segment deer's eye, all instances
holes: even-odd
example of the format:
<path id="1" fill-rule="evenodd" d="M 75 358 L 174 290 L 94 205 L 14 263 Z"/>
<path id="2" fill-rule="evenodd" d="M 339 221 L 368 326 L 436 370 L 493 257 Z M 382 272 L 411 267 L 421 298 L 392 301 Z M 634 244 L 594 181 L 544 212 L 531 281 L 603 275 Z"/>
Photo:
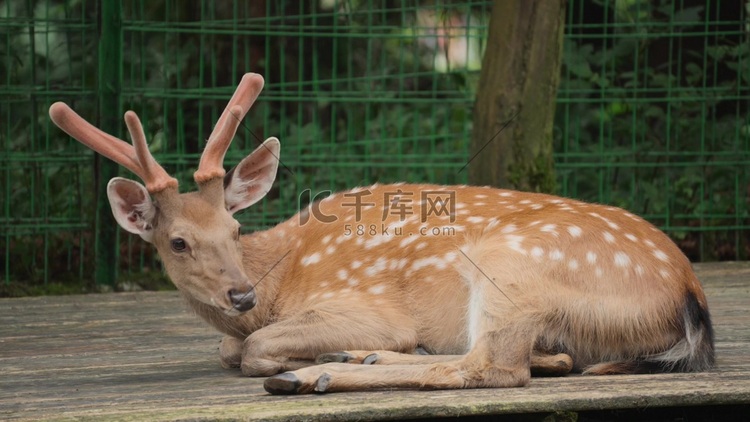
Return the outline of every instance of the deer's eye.
<path id="1" fill-rule="evenodd" d="M 173 251 L 178 252 L 183 252 L 188 249 L 187 248 L 187 244 L 184 239 L 180 238 L 176 238 L 171 240 L 171 247 Z"/>

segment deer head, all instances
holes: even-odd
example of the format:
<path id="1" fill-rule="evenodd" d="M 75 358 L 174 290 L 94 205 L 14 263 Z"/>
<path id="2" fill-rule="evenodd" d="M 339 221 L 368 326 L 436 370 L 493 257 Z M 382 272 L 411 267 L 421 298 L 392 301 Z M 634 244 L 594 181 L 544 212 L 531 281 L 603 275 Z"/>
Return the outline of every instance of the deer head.
<path id="1" fill-rule="evenodd" d="M 49 112 L 51 119 L 58 127 L 83 144 L 132 171 L 144 181 L 146 185 L 120 177 L 113 178 L 108 184 L 107 193 L 115 219 L 124 229 L 155 245 L 172 280 L 179 289 L 198 301 L 219 308 L 229 315 L 236 315 L 252 309 L 257 302 L 254 289 L 245 272 L 240 241 L 240 225 L 231 215 L 261 200 L 270 189 L 276 176 L 281 143 L 275 138 L 269 138 L 227 174 L 223 167 L 223 159 L 241 121 L 262 90 L 264 82 L 260 75 L 249 73 L 244 76 L 209 137 L 194 178 L 199 188 L 197 192 L 179 194 L 177 180 L 171 177 L 155 160 L 149 151 L 141 123 L 133 111 L 126 112 L 124 117 L 133 145 L 107 134 L 87 122 L 64 103 L 58 102 L 51 106 Z"/>

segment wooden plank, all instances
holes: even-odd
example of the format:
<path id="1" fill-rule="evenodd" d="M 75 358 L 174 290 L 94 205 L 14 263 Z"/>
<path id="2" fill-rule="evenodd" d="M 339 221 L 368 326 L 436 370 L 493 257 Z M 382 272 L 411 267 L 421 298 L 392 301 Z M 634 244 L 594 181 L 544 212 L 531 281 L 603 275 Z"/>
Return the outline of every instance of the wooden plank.
<path id="1" fill-rule="evenodd" d="M 598 377 L 536 378 L 526 388 L 453 391 L 392 391 L 283 397 L 267 395 L 262 388 L 262 379 L 243 378 L 238 371 L 220 369 L 216 353 L 220 336 L 187 310 L 176 292 L 150 292 L 13 299 L 0 299 L 0 420 L 63 419 L 171 420 L 188 418 L 285 420 L 290 418 L 315 420 L 392 419 L 580 410 L 646 408 L 664 406 L 700 406 L 750 403 L 750 263 L 699 264 L 696 269 L 706 288 L 716 329 L 718 369 L 707 373 Z"/>

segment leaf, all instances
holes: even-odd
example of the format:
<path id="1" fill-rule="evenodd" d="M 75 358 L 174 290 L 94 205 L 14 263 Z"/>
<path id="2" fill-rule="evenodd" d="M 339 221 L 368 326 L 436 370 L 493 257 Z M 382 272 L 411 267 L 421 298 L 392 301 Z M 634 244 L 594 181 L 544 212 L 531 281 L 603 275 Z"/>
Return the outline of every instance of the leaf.
<path id="1" fill-rule="evenodd" d="M 689 7 L 678 11 L 673 14 L 672 19 L 672 23 L 697 23 L 702 22 L 701 15 L 704 9 L 704 6 L 695 6 L 693 7 Z"/>
<path id="2" fill-rule="evenodd" d="M 573 74 L 581 78 L 589 79 L 593 73 L 590 66 L 590 53 L 594 47 L 587 45 L 578 48 L 577 45 L 571 42 L 567 42 L 565 46 L 565 51 L 563 57 L 563 61 L 567 69 Z"/>

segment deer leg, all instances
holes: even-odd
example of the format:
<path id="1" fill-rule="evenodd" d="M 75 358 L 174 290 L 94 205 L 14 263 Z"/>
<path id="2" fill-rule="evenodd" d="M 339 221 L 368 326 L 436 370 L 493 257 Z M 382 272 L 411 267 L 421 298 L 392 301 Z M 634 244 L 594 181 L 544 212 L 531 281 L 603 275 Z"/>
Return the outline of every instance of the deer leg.
<path id="1" fill-rule="evenodd" d="M 453 362 L 461 360 L 465 355 L 429 355 L 401 353 L 386 350 L 372 351 L 349 351 L 320 354 L 316 359 L 316 363 L 320 364 L 333 362 L 372 365 L 414 365 L 438 363 Z M 569 355 L 562 353 L 553 355 L 540 353 L 535 351 L 531 356 L 530 365 L 531 375 L 535 377 L 540 376 L 564 376 L 572 370 L 573 363 Z"/>
<path id="2" fill-rule="evenodd" d="M 232 336 L 227 335 L 222 338 L 220 343 L 219 350 L 220 363 L 222 367 L 226 369 L 235 368 L 239 368 L 241 364 L 243 347 L 243 340 Z"/>
<path id="3" fill-rule="evenodd" d="M 378 389 L 402 389 L 406 388 L 427 389 L 446 389 L 492 387 L 513 387 L 522 386 L 529 382 L 530 374 L 530 362 L 533 339 L 527 336 L 529 330 L 517 325 L 510 326 L 484 333 L 478 340 L 470 352 L 457 361 L 410 365 L 397 364 L 391 365 L 352 365 L 344 363 L 327 363 L 273 376 L 267 379 L 264 384 L 265 389 L 274 394 L 293 394 L 317 392 L 336 392 Z"/>
<path id="4" fill-rule="evenodd" d="M 551 354 L 540 354 L 536 352 L 531 356 L 531 375 L 534 377 L 555 377 L 564 376 L 570 373 L 573 368 L 573 360 L 568 354 L 562 353 L 553 355 Z"/>
<path id="5" fill-rule="evenodd" d="M 392 309 L 387 310 L 359 307 L 355 310 L 347 309 L 346 304 L 331 301 L 299 313 L 294 316 L 267 326 L 252 333 L 244 342 L 241 365 L 243 374 L 250 376 L 267 376 L 315 365 L 315 358 L 319 355 L 337 350 L 362 349 L 404 351 L 414 350 L 417 342 L 416 325 L 409 316 Z"/>

